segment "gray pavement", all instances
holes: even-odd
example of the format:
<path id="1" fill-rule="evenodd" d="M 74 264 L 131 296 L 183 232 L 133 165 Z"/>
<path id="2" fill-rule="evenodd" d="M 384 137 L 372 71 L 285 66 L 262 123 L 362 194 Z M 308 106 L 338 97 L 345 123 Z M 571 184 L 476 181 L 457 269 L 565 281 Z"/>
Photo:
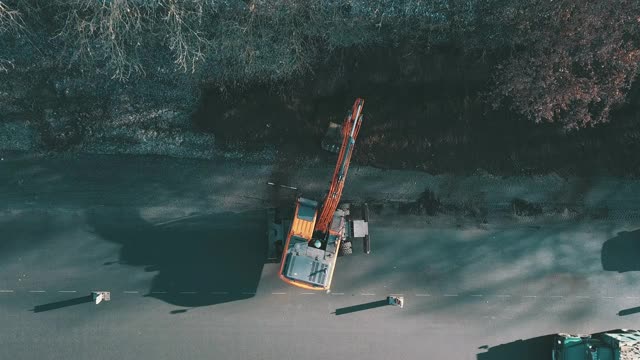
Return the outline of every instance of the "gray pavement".
<path id="1" fill-rule="evenodd" d="M 87 156 L 39 159 L 13 154 L 0 160 L 0 359 L 132 359 L 324 359 L 345 357 L 359 359 L 505 359 L 500 346 L 557 332 L 587 332 L 639 327 L 640 259 L 636 261 L 640 239 L 637 198 L 640 194 L 640 182 L 622 179 L 498 178 L 482 175 L 467 178 L 437 177 L 411 172 L 387 172 L 366 168 L 353 168 L 345 192 L 347 197 L 374 200 L 413 200 L 427 186 L 448 201 L 464 201 L 479 194 L 489 208 L 488 223 L 481 224 L 454 216 L 419 217 L 398 214 L 393 205 L 372 216 L 372 255 L 359 254 L 339 260 L 331 293 L 309 292 L 283 284 L 276 276 L 276 264 L 264 264 L 265 209 L 273 199 L 273 189 L 265 185 L 279 169 L 268 166 L 159 158 Z M 515 196 L 578 208 L 607 208 L 607 216 L 542 216 L 532 220 L 507 217 L 509 200 Z M 312 195 L 327 184 L 331 166 L 312 165 L 288 172 L 286 178 Z M 110 290 L 112 301 L 98 305 L 83 300 L 93 290 Z M 388 294 L 402 294 L 407 302 L 403 309 L 378 305 Z"/>

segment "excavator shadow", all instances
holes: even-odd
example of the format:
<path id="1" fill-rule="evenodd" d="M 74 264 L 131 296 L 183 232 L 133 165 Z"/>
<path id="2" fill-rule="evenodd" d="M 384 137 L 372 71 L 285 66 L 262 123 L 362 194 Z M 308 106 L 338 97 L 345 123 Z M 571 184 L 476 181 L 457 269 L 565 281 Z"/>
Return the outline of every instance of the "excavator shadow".
<path id="1" fill-rule="evenodd" d="M 97 235 L 104 239 L 121 245 L 119 265 L 141 266 L 147 271 L 156 272 L 146 296 L 153 297 L 174 305 L 189 307 L 195 307 L 245 299 L 253 297 L 258 286 L 266 256 L 265 233 L 265 211 L 195 215 L 156 224 L 146 221 L 137 211 L 115 208 L 94 211 L 90 215 L 90 224 Z"/>

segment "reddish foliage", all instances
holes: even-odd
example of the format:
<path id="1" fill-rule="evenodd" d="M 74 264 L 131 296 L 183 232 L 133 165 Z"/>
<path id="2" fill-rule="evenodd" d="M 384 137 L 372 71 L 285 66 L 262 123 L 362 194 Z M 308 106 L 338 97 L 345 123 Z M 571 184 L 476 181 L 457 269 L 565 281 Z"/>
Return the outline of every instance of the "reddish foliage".
<path id="1" fill-rule="evenodd" d="M 636 0 L 600 0 L 586 1 L 564 0 L 527 0 L 502 9 L 501 18 L 509 24 L 514 52 L 511 58 L 499 67 L 495 78 L 497 85 L 490 97 L 496 107 L 506 98 L 514 109 L 536 122 L 559 122 L 569 129 L 585 127 L 608 121 L 610 111 L 616 105 L 624 102 L 627 91 L 638 73 L 640 58 L 640 3 Z"/>

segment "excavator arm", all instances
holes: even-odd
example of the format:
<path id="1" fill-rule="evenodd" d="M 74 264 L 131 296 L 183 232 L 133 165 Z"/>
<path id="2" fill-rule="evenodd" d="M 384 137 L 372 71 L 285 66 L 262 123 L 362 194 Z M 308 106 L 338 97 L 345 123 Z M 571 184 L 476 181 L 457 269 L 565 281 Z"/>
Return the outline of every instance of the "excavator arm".
<path id="1" fill-rule="evenodd" d="M 338 154 L 338 158 L 330 186 L 316 222 L 314 231 L 327 233 L 335 212 L 339 204 L 354 147 L 355 141 L 358 135 L 362 120 L 362 111 L 364 103 L 363 99 L 359 98 L 355 101 L 350 113 L 344 122 L 341 130 L 342 138 L 342 144 Z"/>

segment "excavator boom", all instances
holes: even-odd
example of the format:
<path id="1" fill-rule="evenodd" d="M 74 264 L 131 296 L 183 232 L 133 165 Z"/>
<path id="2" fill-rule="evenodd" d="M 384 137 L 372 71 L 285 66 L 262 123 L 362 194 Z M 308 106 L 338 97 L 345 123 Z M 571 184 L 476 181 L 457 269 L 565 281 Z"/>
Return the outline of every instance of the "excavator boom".
<path id="1" fill-rule="evenodd" d="M 344 122 L 341 130 L 342 136 L 342 142 L 333 176 L 329 190 L 324 201 L 314 229 L 315 230 L 326 234 L 340 201 L 355 142 L 358 135 L 362 120 L 362 111 L 364 103 L 364 99 L 357 98 L 348 117 Z"/>

